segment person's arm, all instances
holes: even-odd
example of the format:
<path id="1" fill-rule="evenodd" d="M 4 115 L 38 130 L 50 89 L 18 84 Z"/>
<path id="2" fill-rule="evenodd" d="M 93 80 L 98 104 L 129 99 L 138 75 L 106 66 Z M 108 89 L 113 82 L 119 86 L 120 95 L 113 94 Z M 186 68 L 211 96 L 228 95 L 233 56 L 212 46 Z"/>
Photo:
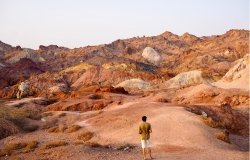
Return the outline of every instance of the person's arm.
<path id="1" fill-rule="evenodd" d="M 141 126 L 139 126 L 139 134 L 142 134 Z"/>
<path id="2" fill-rule="evenodd" d="M 152 130 L 151 125 L 150 123 L 149 132 L 152 133 Z"/>

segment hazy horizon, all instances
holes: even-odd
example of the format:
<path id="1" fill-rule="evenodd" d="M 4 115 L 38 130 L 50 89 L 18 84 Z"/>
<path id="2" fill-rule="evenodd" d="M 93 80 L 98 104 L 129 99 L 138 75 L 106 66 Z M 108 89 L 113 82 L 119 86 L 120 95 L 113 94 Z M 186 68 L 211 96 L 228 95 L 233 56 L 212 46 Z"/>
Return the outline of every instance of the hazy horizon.
<path id="1" fill-rule="evenodd" d="M 68 0 L 55 0 L 51 1 L 47 0 L 39 1 L 25 0 L 21 1 L 15 0 L 2 0 L 0 3 L 0 16 L 1 20 L 0 31 L 0 40 L 13 46 L 20 45 L 21 47 L 37 49 L 39 45 L 48 45 L 53 44 L 70 48 L 75 48 L 90 45 L 106 44 L 119 39 L 124 39 L 139 36 L 155 36 L 167 31 L 180 35 L 186 32 L 199 36 L 206 36 L 222 34 L 231 29 L 245 29 L 249 30 L 249 4 L 248 0 L 212 0 L 208 1 L 192 0 L 187 1 L 179 0 L 174 1 L 166 0 L 157 0 L 153 1 L 147 0 L 138 0 L 134 1 L 130 0 L 120 2 L 113 0 L 102 1 L 94 0 L 86 2 L 78 0 L 66 1 Z"/>

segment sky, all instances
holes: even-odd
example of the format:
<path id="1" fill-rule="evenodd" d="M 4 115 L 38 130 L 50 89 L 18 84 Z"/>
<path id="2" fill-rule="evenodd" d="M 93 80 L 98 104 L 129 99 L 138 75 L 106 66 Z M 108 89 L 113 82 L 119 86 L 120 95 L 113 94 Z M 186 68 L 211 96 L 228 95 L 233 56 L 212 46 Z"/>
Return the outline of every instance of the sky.
<path id="1" fill-rule="evenodd" d="M 231 29 L 249 29 L 249 0 L 122 0 L 30 0 L 0 0 L 0 40 L 13 46 L 19 45 L 22 47 L 37 49 L 41 45 L 47 45 L 54 44 L 71 48 L 81 47 L 89 45 L 107 44 L 118 39 L 122 39 L 131 38 L 137 36 L 155 36 L 167 31 L 180 35 L 186 32 L 199 36 L 204 36 L 222 34 Z"/>

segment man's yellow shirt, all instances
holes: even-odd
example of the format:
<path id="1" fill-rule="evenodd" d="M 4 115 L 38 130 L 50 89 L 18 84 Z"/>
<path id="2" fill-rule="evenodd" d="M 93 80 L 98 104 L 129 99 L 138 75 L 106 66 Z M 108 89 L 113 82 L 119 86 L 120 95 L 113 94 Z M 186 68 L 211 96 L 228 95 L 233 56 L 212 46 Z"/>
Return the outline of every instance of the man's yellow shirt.
<path id="1" fill-rule="evenodd" d="M 150 137 L 150 132 L 152 132 L 151 125 L 151 124 L 146 122 L 142 122 L 139 127 L 139 134 L 141 134 L 141 140 L 148 140 Z"/>

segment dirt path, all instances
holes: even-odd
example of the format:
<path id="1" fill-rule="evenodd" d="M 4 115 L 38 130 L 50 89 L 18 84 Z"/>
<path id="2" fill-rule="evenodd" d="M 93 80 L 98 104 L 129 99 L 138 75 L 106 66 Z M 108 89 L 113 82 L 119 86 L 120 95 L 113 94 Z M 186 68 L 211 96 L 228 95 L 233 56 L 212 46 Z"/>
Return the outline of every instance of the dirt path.
<path id="1" fill-rule="evenodd" d="M 153 133 L 151 136 L 152 148 L 156 158 L 164 159 L 168 158 L 175 159 L 188 159 L 199 159 L 216 159 L 225 160 L 232 159 L 236 160 L 248 159 L 248 152 L 242 152 L 237 150 L 236 146 L 231 145 L 216 139 L 213 135 L 219 130 L 210 128 L 202 123 L 199 116 L 193 114 L 186 111 L 181 107 L 174 106 L 162 103 L 150 102 L 135 102 L 125 106 L 117 106 L 117 109 L 107 110 L 103 112 L 103 113 L 88 119 L 85 123 L 89 124 L 97 135 L 97 136 L 93 141 L 105 144 L 124 144 L 129 143 L 140 146 L 139 142 L 138 127 L 141 116 L 146 115 L 148 116 L 148 120 L 152 125 L 153 129 Z"/>
<path id="2" fill-rule="evenodd" d="M 0 141 L 0 146 L 10 142 L 37 139 L 41 144 L 55 140 L 67 141 L 69 145 L 54 148 L 46 150 L 39 148 L 33 152 L 25 153 L 16 153 L 11 156 L 4 157 L 1 159 L 26 159 L 57 160 L 61 159 L 78 160 L 97 160 L 101 159 L 114 160 L 141 160 L 140 139 L 138 132 L 138 126 L 141 121 L 141 116 L 148 115 L 148 121 L 152 124 L 153 132 L 151 136 L 152 149 L 153 157 L 157 160 L 164 160 L 168 159 L 175 160 L 199 160 L 203 159 L 224 160 L 248 160 L 249 152 L 238 151 L 237 147 L 218 140 L 213 136 L 219 130 L 210 128 L 203 124 L 199 116 L 186 111 L 182 107 L 174 106 L 170 104 L 145 101 L 131 102 L 105 109 L 101 111 L 94 111 L 82 113 L 63 111 L 67 115 L 59 119 L 70 124 L 78 124 L 82 126 L 84 130 L 94 131 L 95 135 L 89 142 L 110 146 L 121 146 L 127 144 L 132 144 L 136 146 L 134 149 L 126 150 L 117 150 L 112 147 L 111 148 L 99 147 L 95 148 L 76 144 L 77 136 L 82 130 L 70 134 L 66 133 L 51 133 L 41 130 L 27 134 L 19 134 L 15 136 L 11 136 L 5 139 Z M 53 112 L 56 115 L 62 112 Z"/>

